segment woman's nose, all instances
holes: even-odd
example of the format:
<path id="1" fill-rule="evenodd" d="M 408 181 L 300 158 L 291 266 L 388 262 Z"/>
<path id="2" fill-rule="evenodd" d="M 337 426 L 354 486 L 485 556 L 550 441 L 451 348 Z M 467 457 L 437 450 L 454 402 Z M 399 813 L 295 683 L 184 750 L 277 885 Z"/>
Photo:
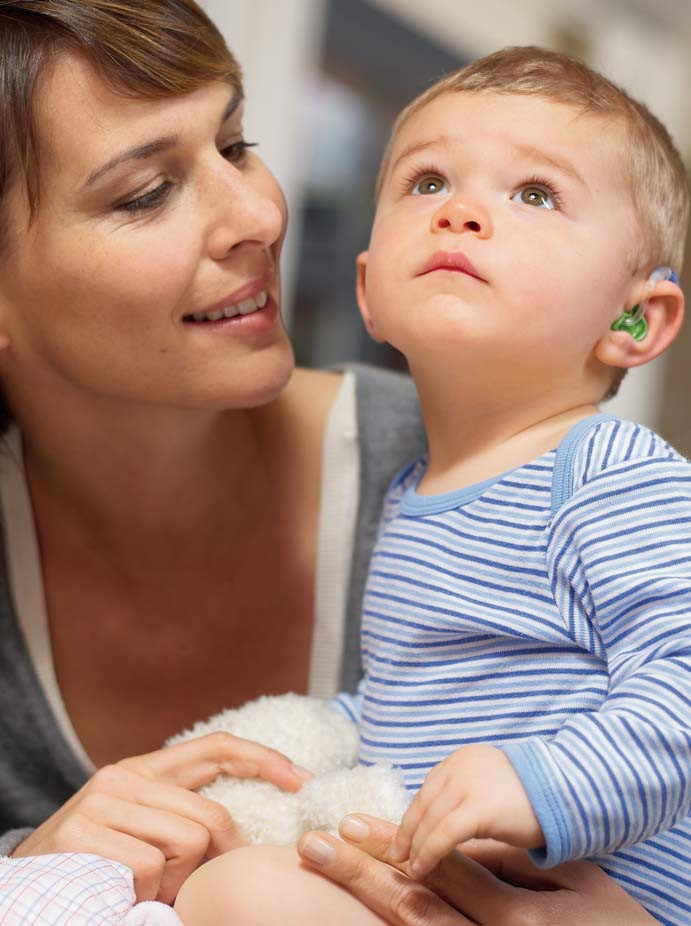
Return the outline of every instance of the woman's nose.
<path id="1" fill-rule="evenodd" d="M 233 167 L 226 166 L 226 171 L 220 180 L 208 192 L 211 219 L 209 226 L 208 245 L 210 256 L 221 261 L 233 250 L 245 245 L 268 248 L 280 240 L 285 230 L 286 218 L 285 202 L 279 187 L 270 175 L 263 177 L 261 183 Z"/>
<path id="2" fill-rule="evenodd" d="M 478 203 L 472 202 L 468 199 L 456 196 L 446 199 L 435 212 L 432 218 L 432 232 L 449 230 L 455 233 L 470 233 L 482 238 L 490 237 L 493 230 L 491 217 L 487 209 Z"/>

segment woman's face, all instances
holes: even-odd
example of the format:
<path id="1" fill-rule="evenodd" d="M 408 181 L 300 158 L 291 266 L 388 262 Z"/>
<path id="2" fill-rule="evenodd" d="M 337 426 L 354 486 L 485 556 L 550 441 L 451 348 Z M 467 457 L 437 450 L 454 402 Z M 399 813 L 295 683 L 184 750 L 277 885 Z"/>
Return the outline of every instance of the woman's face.
<path id="1" fill-rule="evenodd" d="M 158 100 L 129 99 L 112 92 L 80 57 L 64 54 L 40 90 L 37 112 L 40 138 L 40 209 L 30 225 L 24 191 L 17 183 L 4 204 L 10 219 L 9 249 L 0 263 L 0 345 L 0 373 L 13 410 L 20 416 L 31 395 L 39 403 L 66 395 L 67 401 L 116 403 L 131 411 L 134 404 L 211 409 L 251 407 L 274 397 L 292 372 L 292 352 L 279 315 L 278 260 L 286 224 L 285 201 L 273 177 L 258 157 L 243 147 L 242 108 L 232 87 L 214 82 L 188 95 Z"/>

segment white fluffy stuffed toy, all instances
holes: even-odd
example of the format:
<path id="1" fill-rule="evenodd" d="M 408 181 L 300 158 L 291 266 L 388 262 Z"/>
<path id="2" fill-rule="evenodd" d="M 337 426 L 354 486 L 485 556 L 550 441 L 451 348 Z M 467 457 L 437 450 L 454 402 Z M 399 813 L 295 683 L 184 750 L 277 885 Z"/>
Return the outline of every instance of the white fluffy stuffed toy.
<path id="1" fill-rule="evenodd" d="M 170 739 L 169 745 L 218 731 L 225 731 L 281 751 L 296 764 L 309 770 L 315 774 L 297 793 L 284 792 L 272 784 L 256 779 L 243 779 L 222 775 L 199 792 L 224 805 L 243 829 L 249 841 L 254 844 L 295 845 L 303 833 L 318 827 L 335 833 L 342 817 L 351 812 L 364 812 L 398 823 L 410 801 L 400 773 L 389 765 L 355 766 L 359 732 L 354 724 L 320 699 L 288 694 L 262 697 L 237 709 L 227 710 Z"/>

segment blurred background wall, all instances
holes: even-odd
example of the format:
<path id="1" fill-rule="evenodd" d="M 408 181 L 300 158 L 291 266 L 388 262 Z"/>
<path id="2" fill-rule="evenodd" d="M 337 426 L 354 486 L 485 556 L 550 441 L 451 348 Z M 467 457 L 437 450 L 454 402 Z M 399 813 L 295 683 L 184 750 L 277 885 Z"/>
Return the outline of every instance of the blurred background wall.
<path id="1" fill-rule="evenodd" d="M 688 164 L 691 158 L 691 3 L 686 0 L 561 0 L 333 0 L 202 0 L 202 4 L 219 26 L 245 69 L 247 101 L 247 139 L 260 142 L 260 151 L 286 191 L 291 219 L 283 266 L 285 284 L 284 309 L 300 363 L 314 367 L 357 359 L 401 368 L 405 364 L 395 350 L 370 343 L 359 320 L 353 294 L 354 254 L 366 247 L 373 210 L 372 192 L 379 159 L 397 110 L 445 72 L 508 44 L 538 44 L 574 55 L 598 69 L 648 105 L 666 123 Z M 680 450 L 691 456 L 691 319 L 674 345 L 662 358 L 628 375 L 618 397 L 607 408 L 655 427 Z M 691 260 L 687 262 L 682 284 L 691 301 Z"/>

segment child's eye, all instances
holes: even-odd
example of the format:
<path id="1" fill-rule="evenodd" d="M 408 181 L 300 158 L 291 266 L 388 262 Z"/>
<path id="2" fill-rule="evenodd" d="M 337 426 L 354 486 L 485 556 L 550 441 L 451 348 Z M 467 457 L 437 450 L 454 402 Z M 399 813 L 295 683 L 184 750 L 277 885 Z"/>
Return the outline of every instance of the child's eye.
<path id="1" fill-rule="evenodd" d="M 433 175 L 429 175 L 420 179 L 412 186 L 411 191 L 412 195 L 430 195 L 442 192 L 446 192 L 446 183 L 441 177 Z"/>
<path id="2" fill-rule="evenodd" d="M 532 181 L 521 186 L 511 198 L 512 202 L 517 202 L 543 209 L 550 210 L 554 210 L 559 208 L 561 203 L 557 192 L 544 184 L 538 183 Z"/>

